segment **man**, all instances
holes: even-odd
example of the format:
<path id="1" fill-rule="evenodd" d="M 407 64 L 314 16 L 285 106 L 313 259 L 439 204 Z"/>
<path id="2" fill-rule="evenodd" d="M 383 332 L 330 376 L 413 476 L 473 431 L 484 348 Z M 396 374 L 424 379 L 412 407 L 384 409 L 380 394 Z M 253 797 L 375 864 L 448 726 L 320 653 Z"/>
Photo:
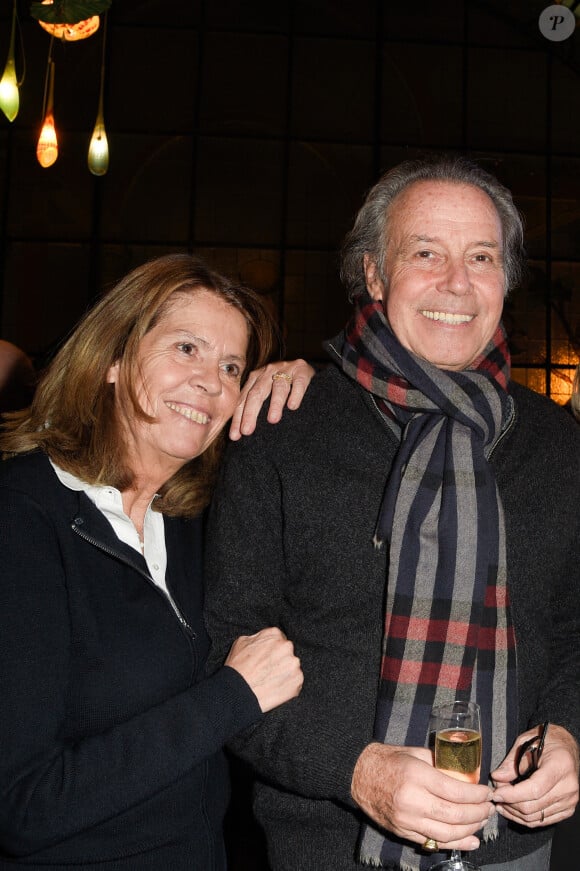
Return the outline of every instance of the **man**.
<path id="1" fill-rule="evenodd" d="M 267 836 L 270 866 L 277 871 L 351 871 L 364 865 L 417 871 L 428 868 L 453 848 L 472 852 L 470 859 L 486 871 L 546 871 L 553 824 L 571 815 L 577 800 L 580 726 L 580 568 L 575 549 L 580 538 L 580 515 L 573 507 L 580 491 L 580 432 L 555 404 L 509 381 L 509 354 L 500 320 L 505 293 L 520 280 L 523 228 L 509 192 L 480 168 L 462 159 L 430 162 L 405 163 L 385 175 L 370 192 L 343 247 L 342 274 L 354 305 L 353 321 L 327 347 L 334 364 L 315 378 L 299 412 L 232 448 L 214 502 L 209 534 L 207 615 L 218 661 L 235 636 L 277 623 L 295 643 L 305 675 L 303 694 L 238 741 L 234 749 L 256 771 L 255 813 Z M 459 782 L 436 770 L 427 743 L 430 706 L 457 698 L 479 702 L 482 712 L 483 751 L 481 784 Z M 540 766 L 527 780 L 511 785 L 523 766 L 516 750 L 549 720 Z"/>

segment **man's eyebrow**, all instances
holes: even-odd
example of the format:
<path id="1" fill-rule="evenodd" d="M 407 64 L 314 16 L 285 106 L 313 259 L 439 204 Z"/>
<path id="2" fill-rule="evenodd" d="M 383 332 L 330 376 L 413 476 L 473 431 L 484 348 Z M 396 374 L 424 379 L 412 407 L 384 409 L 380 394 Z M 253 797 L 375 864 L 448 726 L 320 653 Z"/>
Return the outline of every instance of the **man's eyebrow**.
<path id="1" fill-rule="evenodd" d="M 430 236 L 423 234 L 412 234 L 402 240 L 398 248 L 399 251 L 404 250 L 417 243 L 424 243 L 428 244 L 433 243 L 442 244 L 442 240 L 436 236 Z"/>
<path id="2" fill-rule="evenodd" d="M 418 242 L 423 242 L 428 243 L 435 242 L 439 243 L 443 241 L 440 237 L 434 237 L 421 234 L 413 234 L 406 240 L 406 244 Z M 473 246 L 480 246 L 493 249 L 497 249 L 501 246 L 495 241 L 485 240 L 479 240 L 470 244 Z"/>
<path id="3" fill-rule="evenodd" d="M 440 241 L 438 237 L 433 237 L 422 234 L 414 234 L 410 236 L 408 241 L 413 242 L 419 241 L 422 242 L 427 242 Z"/>
<path id="4" fill-rule="evenodd" d="M 421 234 L 413 234 L 401 240 L 396 249 L 397 252 L 405 252 L 410 247 L 417 243 L 439 243 L 442 241 L 437 237 L 432 237 Z"/>
<path id="5" fill-rule="evenodd" d="M 500 247 L 499 243 L 494 241 L 486 240 L 480 240 L 473 243 L 474 248 L 476 246 L 486 247 L 492 249 L 499 249 Z"/>

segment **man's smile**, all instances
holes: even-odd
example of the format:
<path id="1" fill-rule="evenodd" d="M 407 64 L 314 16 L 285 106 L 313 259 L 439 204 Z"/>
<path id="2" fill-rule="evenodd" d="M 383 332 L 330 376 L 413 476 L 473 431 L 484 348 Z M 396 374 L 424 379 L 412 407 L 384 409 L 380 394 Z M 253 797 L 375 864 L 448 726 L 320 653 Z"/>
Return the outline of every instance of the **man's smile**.
<path id="1" fill-rule="evenodd" d="M 421 314 L 430 320 L 439 321 L 449 324 L 458 324 L 471 322 L 474 319 L 475 315 L 469 314 L 455 314 L 446 312 L 427 310 L 421 310 Z"/>

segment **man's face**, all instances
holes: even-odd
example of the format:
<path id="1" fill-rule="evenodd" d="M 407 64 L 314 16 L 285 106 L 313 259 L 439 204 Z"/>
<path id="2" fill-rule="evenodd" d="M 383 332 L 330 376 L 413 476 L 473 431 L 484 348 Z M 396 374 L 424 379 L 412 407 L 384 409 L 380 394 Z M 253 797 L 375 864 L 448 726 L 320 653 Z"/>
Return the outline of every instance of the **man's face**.
<path id="1" fill-rule="evenodd" d="M 374 299 L 382 299 L 387 320 L 401 344 L 416 355 L 443 369 L 458 370 L 467 368 L 486 346 L 496 330 L 503 309 L 504 285 L 502 230 L 500 219 L 490 198 L 480 189 L 469 185 L 422 180 L 413 184 L 398 196 L 391 207 L 389 219 L 389 240 L 386 251 L 384 284 L 373 262 L 365 257 L 365 270 L 368 290 Z"/>

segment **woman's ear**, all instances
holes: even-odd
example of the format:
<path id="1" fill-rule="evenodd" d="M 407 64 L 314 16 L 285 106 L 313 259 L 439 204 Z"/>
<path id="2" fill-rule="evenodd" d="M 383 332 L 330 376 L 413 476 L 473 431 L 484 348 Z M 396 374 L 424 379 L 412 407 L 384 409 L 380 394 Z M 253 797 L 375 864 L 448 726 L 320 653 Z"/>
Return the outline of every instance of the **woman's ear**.
<path id="1" fill-rule="evenodd" d="M 107 383 L 118 383 L 120 365 L 120 361 L 116 361 L 109 369 L 107 373 Z"/>
<path id="2" fill-rule="evenodd" d="M 369 254 L 365 254 L 363 259 L 366 287 L 371 297 L 376 301 L 384 299 L 385 288 L 382 280 L 380 277 L 376 262 L 372 260 Z"/>

